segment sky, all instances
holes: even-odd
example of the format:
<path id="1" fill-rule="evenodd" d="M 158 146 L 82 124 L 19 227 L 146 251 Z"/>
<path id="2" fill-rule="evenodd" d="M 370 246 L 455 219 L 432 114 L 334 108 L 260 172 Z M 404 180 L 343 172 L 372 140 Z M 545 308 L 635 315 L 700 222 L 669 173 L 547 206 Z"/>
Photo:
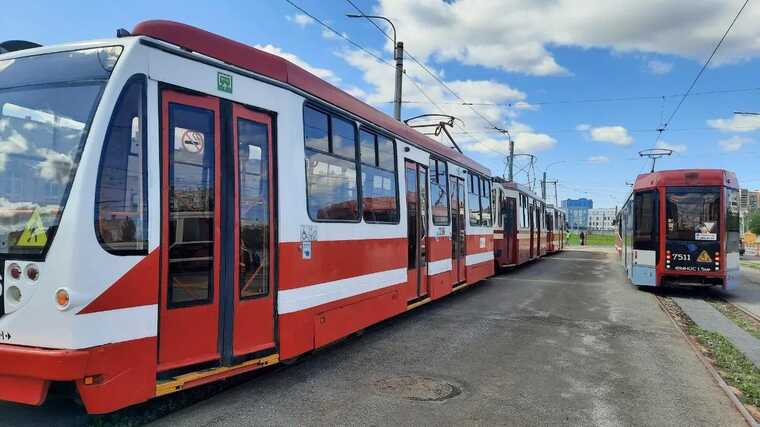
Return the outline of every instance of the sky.
<path id="1" fill-rule="evenodd" d="M 418 63 L 406 56 L 402 119 L 426 113 L 450 113 L 460 119 L 452 131 L 464 152 L 490 168 L 495 177 L 505 173 L 508 137 L 492 128 L 509 129 L 518 153 L 525 154 L 515 159 L 515 179 L 539 191 L 541 175 L 546 170 L 549 181 L 557 180 L 558 199 L 592 197 L 595 207 L 621 207 L 637 174 L 647 171 L 651 163 L 639 157 L 639 151 L 651 148 L 672 148 L 673 155 L 658 161 L 658 169 L 695 168 L 723 168 L 735 171 L 742 187 L 759 188 L 760 116 L 734 115 L 737 111 L 760 112 L 760 25 L 760 5 L 750 2 L 681 107 L 676 107 L 744 2 L 740 0 L 583 0 L 413 0 L 291 0 L 298 6 L 339 33 L 341 37 L 284 0 L 242 1 L 79 1 L 74 5 L 58 1 L 41 0 L 6 4 L 0 16 L 0 40 L 21 39 L 48 45 L 73 41 L 113 37 L 117 28 L 132 29 L 140 20 L 165 19 L 183 22 L 279 54 L 391 115 L 394 79 L 392 43 L 381 31 L 391 32 L 385 23 L 345 17 L 346 12 L 383 15 L 395 22 L 398 38 Z M 554 186 L 548 185 L 548 199 L 554 198 Z"/>

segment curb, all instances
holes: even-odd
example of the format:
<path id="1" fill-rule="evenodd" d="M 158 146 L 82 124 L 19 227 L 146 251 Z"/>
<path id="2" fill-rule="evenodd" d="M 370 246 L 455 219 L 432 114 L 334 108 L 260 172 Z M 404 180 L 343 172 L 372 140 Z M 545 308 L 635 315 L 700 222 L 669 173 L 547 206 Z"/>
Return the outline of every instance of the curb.
<path id="1" fill-rule="evenodd" d="M 749 412 L 744 405 L 731 390 L 726 382 L 720 376 L 717 371 L 707 359 L 702 355 L 700 350 L 692 340 L 681 328 L 661 302 L 660 297 L 655 295 L 655 298 L 660 308 L 664 312 L 681 335 L 692 349 L 697 357 L 719 386 L 729 398 L 736 408 L 742 415 L 749 426 L 754 427 L 760 427 L 760 426 Z"/>

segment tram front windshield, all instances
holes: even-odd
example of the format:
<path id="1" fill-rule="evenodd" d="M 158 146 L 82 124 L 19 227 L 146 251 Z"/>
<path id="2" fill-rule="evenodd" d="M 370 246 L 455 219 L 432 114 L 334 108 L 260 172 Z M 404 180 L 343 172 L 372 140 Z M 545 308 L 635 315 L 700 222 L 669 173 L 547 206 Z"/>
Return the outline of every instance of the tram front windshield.
<path id="1" fill-rule="evenodd" d="M 694 187 L 692 188 L 673 188 L 667 190 L 667 239 L 685 241 L 719 241 L 720 219 L 720 189 L 716 187 Z"/>
<path id="2" fill-rule="evenodd" d="M 0 254 L 37 255 L 43 253 L 58 226 L 96 106 L 106 82 L 121 51 L 120 47 L 110 47 L 53 53 L 3 60 L 0 55 Z"/>

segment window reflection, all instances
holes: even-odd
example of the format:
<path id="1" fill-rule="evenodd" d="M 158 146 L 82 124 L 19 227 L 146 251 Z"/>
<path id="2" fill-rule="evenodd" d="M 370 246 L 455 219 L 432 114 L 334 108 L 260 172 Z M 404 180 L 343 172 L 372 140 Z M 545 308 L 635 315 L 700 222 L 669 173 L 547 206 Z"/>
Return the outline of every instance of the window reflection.
<path id="1" fill-rule="evenodd" d="M 309 107 L 305 107 L 305 147 L 308 209 L 310 217 L 314 220 L 354 221 L 359 219 L 357 180 L 357 153 L 356 128 L 353 122 L 335 117 L 330 117 L 326 114 Z"/>
<path id="2" fill-rule="evenodd" d="M 397 181 L 395 163 L 395 153 L 393 141 L 366 131 L 361 131 L 362 192 L 363 199 L 363 217 L 366 222 L 384 222 L 393 223 L 398 221 L 399 216 L 397 202 Z"/>
<path id="3" fill-rule="evenodd" d="M 356 167 L 354 162 L 348 161 L 319 152 L 306 149 L 307 192 L 309 213 L 311 218 L 319 220 L 353 220 L 358 218 L 358 208 L 356 182 Z"/>
<path id="4" fill-rule="evenodd" d="M 268 130 L 267 125 L 238 118 L 238 142 L 240 223 L 239 252 L 240 259 L 239 270 L 239 286 L 241 299 L 268 294 L 269 270 L 269 186 L 268 165 Z"/>
<path id="5" fill-rule="evenodd" d="M 170 151 L 169 186 L 170 243 L 169 256 L 169 300 L 172 305 L 185 305 L 211 301 L 214 243 L 213 239 L 214 219 L 214 112 L 194 107 L 171 103 L 170 108 L 170 135 L 173 139 Z"/>

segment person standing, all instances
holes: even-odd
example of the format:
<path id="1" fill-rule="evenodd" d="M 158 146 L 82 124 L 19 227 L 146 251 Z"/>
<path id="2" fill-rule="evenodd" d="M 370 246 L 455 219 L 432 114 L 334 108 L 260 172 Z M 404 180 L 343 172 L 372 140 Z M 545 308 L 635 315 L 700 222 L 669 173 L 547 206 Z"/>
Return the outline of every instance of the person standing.
<path id="1" fill-rule="evenodd" d="M 580 245 L 583 246 L 585 245 L 585 238 L 586 236 L 584 232 L 582 231 L 581 231 L 579 236 L 580 240 Z"/>

